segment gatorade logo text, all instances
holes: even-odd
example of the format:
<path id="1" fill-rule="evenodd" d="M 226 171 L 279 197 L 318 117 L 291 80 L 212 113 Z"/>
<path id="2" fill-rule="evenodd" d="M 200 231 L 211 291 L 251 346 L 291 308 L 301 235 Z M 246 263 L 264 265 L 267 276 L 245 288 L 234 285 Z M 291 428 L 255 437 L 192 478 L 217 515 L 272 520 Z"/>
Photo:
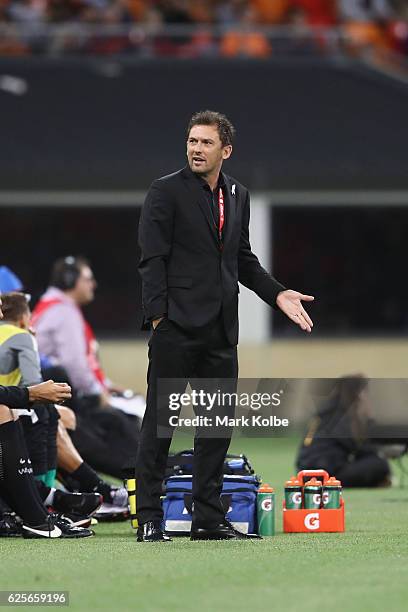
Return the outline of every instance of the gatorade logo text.
<path id="1" fill-rule="evenodd" d="M 311 514 L 307 514 L 304 520 L 304 524 L 307 529 L 311 530 L 315 530 L 319 529 L 320 525 L 319 513 L 309 513 Z"/>
<path id="2" fill-rule="evenodd" d="M 297 492 L 292 495 L 292 502 L 297 505 L 297 504 L 301 504 L 302 499 L 302 495 L 301 492 Z"/>
<path id="3" fill-rule="evenodd" d="M 270 499 L 264 499 L 261 503 L 261 507 L 264 511 L 268 512 L 272 510 L 272 500 Z"/>
<path id="4" fill-rule="evenodd" d="M 322 498 L 324 506 L 325 504 L 326 506 L 329 502 L 329 494 L 328 492 L 324 492 Z"/>
<path id="5" fill-rule="evenodd" d="M 314 494 L 313 497 L 313 503 L 317 506 L 319 506 L 321 502 L 321 495 L 319 494 Z"/>

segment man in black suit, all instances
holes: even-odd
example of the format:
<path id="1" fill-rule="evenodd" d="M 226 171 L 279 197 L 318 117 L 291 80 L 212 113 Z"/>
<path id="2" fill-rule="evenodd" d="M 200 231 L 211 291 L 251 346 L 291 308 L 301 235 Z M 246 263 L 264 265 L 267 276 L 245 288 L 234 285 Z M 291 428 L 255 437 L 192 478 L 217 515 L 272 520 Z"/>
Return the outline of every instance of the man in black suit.
<path id="1" fill-rule="evenodd" d="M 231 156 L 234 127 L 224 115 L 209 110 L 194 114 L 187 130 L 187 151 L 188 165 L 180 171 L 154 181 L 146 197 L 139 226 L 139 241 L 141 249 L 140 271 L 142 279 L 144 327 L 153 329 L 149 344 L 149 359 L 147 407 L 142 427 L 138 459 L 137 490 L 138 541 L 164 541 L 169 539 L 162 531 L 161 489 L 171 437 L 158 438 L 161 408 L 158 404 L 158 379 L 220 378 L 235 380 L 238 374 L 237 352 L 238 332 L 238 282 L 252 290 L 269 305 L 278 307 L 305 331 L 310 332 L 313 324 L 300 301 L 314 298 L 285 288 L 266 272 L 252 252 L 249 239 L 249 191 L 234 179 L 221 172 L 222 163 Z M 220 501 L 223 465 L 230 441 L 230 432 L 221 438 L 196 435 L 193 475 L 193 508 L 192 539 L 234 539 L 248 537 L 234 529 L 226 520 Z"/>

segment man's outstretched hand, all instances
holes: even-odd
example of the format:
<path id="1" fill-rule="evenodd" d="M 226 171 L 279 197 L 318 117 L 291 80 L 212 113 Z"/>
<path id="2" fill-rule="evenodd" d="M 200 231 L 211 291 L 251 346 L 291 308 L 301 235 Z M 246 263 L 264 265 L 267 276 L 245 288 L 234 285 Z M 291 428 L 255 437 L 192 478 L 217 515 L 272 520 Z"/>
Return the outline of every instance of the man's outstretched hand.
<path id="1" fill-rule="evenodd" d="M 286 290 L 279 293 L 276 302 L 277 306 L 295 323 L 300 326 L 301 329 L 310 333 L 312 331 L 313 323 L 309 316 L 303 307 L 302 301 L 313 301 L 314 297 L 309 295 L 305 295 L 293 290 Z"/>

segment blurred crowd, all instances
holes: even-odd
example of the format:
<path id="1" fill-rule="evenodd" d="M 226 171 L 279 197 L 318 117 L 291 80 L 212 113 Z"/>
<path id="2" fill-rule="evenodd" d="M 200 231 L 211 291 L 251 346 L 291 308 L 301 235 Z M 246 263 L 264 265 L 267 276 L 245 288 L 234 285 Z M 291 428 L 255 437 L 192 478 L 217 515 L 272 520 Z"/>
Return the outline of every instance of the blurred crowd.
<path id="1" fill-rule="evenodd" d="M 350 51 L 368 48 L 388 49 L 408 55 L 408 0 L 0 0 L 0 24 L 20 24 L 13 41 L 8 28 L 8 39 L 0 39 L 0 54 L 24 53 L 41 49 L 41 35 L 44 24 L 61 24 L 68 27 L 63 46 L 70 48 L 69 36 L 79 37 L 81 25 L 84 34 L 87 26 L 100 25 L 109 26 L 138 26 L 132 35 L 126 34 L 118 27 L 116 34 L 95 36 L 85 51 L 109 54 L 141 49 L 147 37 L 155 39 L 154 48 L 149 50 L 155 55 L 179 55 L 189 57 L 204 55 L 267 57 L 275 52 L 274 43 L 275 37 L 268 34 L 264 27 L 288 26 L 300 37 L 307 31 L 311 34 L 315 28 L 338 26 Z M 167 26 L 197 26 L 195 34 L 178 33 L 171 35 L 163 28 Z M 315 49 L 321 49 L 326 41 L 322 34 L 320 39 L 313 39 Z M 309 46 L 305 43 L 299 50 L 306 52 Z M 217 26 L 221 33 L 216 34 L 213 26 Z M 76 44 L 72 42 L 73 51 Z"/>

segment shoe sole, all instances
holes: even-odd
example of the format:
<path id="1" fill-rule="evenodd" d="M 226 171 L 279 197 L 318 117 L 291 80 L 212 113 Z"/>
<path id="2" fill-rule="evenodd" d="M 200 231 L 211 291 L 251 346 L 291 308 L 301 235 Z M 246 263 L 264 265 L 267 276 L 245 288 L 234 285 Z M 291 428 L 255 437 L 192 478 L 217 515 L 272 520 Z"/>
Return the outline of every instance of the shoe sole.
<path id="1" fill-rule="evenodd" d="M 92 518 L 85 518 L 87 519 L 82 519 L 77 521 L 73 521 L 72 524 L 72 526 L 78 527 L 82 527 L 86 528 L 90 526 L 92 522 Z"/>
<path id="2" fill-rule="evenodd" d="M 163 539 L 155 540 L 146 540 L 142 538 L 137 538 L 137 540 L 136 541 L 140 543 L 167 543 L 172 541 L 171 539 L 167 540 Z"/>
<path id="3" fill-rule="evenodd" d="M 81 534 L 72 535 L 66 534 L 63 533 L 61 537 L 63 539 L 78 539 L 83 538 L 92 537 L 95 535 L 92 531 L 91 533 Z"/>
<path id="4" fill-rule="evenodd" d="M 193 541 L 210 541 L 210 540 L 214 541 L 235 540 L 241 539 L 243 538 L 233 536 L 229 537 L 229 536 L 225 537 L 217 536 L 216 535 L 212 536 L 208 535 L 210 536 L 200 536 L 196 537 L 194 536 L 190 536 L 190 540 Z"/>
<path id="5" fill-rule="evenodd" d="M 112 504 L 103 503 L 98 510 L 97 513 L 102 515 L 107 514 L 115 514 L 129 512 L 129 508 L 128 504 L 124 505 L 124 506 Z"/>
<path id="6" fill-rule="evenodd" d="M 216 535 L 210 536 L 212 535 L 204 536 L 190 536 L 190 540 L 195 541 L 216 540 L 220 541 L 225 540 L 251 540 L 253 539 L 260 540 L 264 539 L 262 537 L 255 534 L 248 535 L 243 533 L 243 537 L 239 536 L 233 536 L 221 537 Z"/>

